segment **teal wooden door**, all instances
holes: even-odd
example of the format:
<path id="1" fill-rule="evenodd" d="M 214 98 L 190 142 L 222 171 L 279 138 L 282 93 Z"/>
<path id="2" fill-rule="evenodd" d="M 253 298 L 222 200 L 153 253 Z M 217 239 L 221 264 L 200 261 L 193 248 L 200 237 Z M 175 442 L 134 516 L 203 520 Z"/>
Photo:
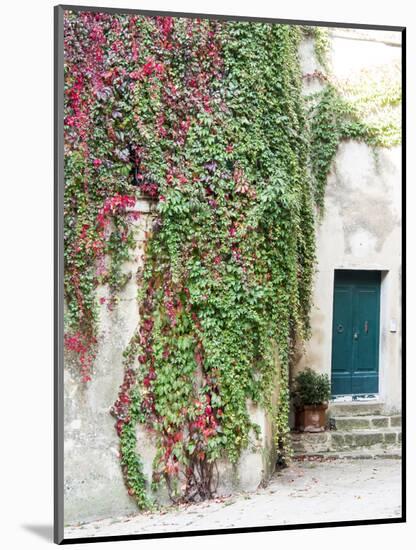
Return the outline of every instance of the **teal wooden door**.
<path id="1" fill-rule="evenodd" d="M 380 271 L 335 270 L 332 342 L 332 395 L 353 395 L 378 393 L 379 377 L 379 340 L 380 290 Z"/>

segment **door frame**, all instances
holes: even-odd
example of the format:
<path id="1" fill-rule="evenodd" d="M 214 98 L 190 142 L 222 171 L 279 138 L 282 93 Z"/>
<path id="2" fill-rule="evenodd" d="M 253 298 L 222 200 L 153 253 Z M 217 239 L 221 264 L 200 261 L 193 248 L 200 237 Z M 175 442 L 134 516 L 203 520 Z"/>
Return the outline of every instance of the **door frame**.
<path id="1" fill-rule="evenodd" d="M 330 401 L 334 403 L 343 401 L 358 402 L 364 402 L 372 401 L 383 402 L 385 393 L 385 370 L 387 367 L 385 364 L 385 355 L 384 351 L 385 343 L 383 339 L 383 328 L 387 322 L 386 313 L 387 315 L 388 300 L 389 270 L 381 268 L 380 266 L 356 267 L 338 266 L 333 268 L 332 273 L 332 286 L 330 324 L 331 328 L 330 351 L 330 361 L 329 370 L 331 384 L 332 382 L 332 351 L 333 341 L 332 334 L 335 291 L 335 273 L 340 270 L 349 271 L 378 271 L 380 275 L 379 315 L 378 363 L 378 393 L 371 398 L 359 397 L 354 398 L 354 394 L 348 394 L 335 398 L 331 397 Z"/>

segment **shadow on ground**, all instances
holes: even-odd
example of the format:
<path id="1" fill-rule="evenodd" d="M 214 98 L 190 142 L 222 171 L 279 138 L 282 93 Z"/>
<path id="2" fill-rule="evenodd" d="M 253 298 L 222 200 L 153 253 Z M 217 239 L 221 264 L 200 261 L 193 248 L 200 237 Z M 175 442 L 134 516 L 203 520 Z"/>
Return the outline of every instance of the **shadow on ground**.
<path id="1" fill-rule="evenodd" d="M 47 541 L 52 542 L 53 542 L 53 526 L 51 525 L 22 525 L 23 528 L 28 531 L 37 535 L 41 538 Z"/>

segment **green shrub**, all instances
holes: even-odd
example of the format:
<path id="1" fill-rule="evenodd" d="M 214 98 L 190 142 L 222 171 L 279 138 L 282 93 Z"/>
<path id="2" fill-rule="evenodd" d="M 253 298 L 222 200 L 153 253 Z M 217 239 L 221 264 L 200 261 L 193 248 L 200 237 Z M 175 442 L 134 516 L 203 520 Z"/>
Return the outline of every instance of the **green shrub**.
<path id="1" fill-rule="evenodd" d="M 331 387 L 329 378 L 327 374 L 319 374 L 309 368 L 307 368 L 298 374 L 295 379 L 294 389 L 292 395 L 297 406 L 310 405 L 319 405 L 328 401 L 331 395 Z"/>

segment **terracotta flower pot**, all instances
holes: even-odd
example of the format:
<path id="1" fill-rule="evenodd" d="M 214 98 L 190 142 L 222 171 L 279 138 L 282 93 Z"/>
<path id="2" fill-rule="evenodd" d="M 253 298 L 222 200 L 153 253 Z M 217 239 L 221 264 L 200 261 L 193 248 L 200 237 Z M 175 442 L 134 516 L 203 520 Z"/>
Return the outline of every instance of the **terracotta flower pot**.
<path id="1" fill-rule="evenodd" d="M 326 411 L 329 404 L 325 403 L 320 405 L 305 405 L 296 409 L 295 424 L 296 424 L 295 428 L 300 431 L 307 432 L 321 432 L 325 430 L 326 422 Z"/>

